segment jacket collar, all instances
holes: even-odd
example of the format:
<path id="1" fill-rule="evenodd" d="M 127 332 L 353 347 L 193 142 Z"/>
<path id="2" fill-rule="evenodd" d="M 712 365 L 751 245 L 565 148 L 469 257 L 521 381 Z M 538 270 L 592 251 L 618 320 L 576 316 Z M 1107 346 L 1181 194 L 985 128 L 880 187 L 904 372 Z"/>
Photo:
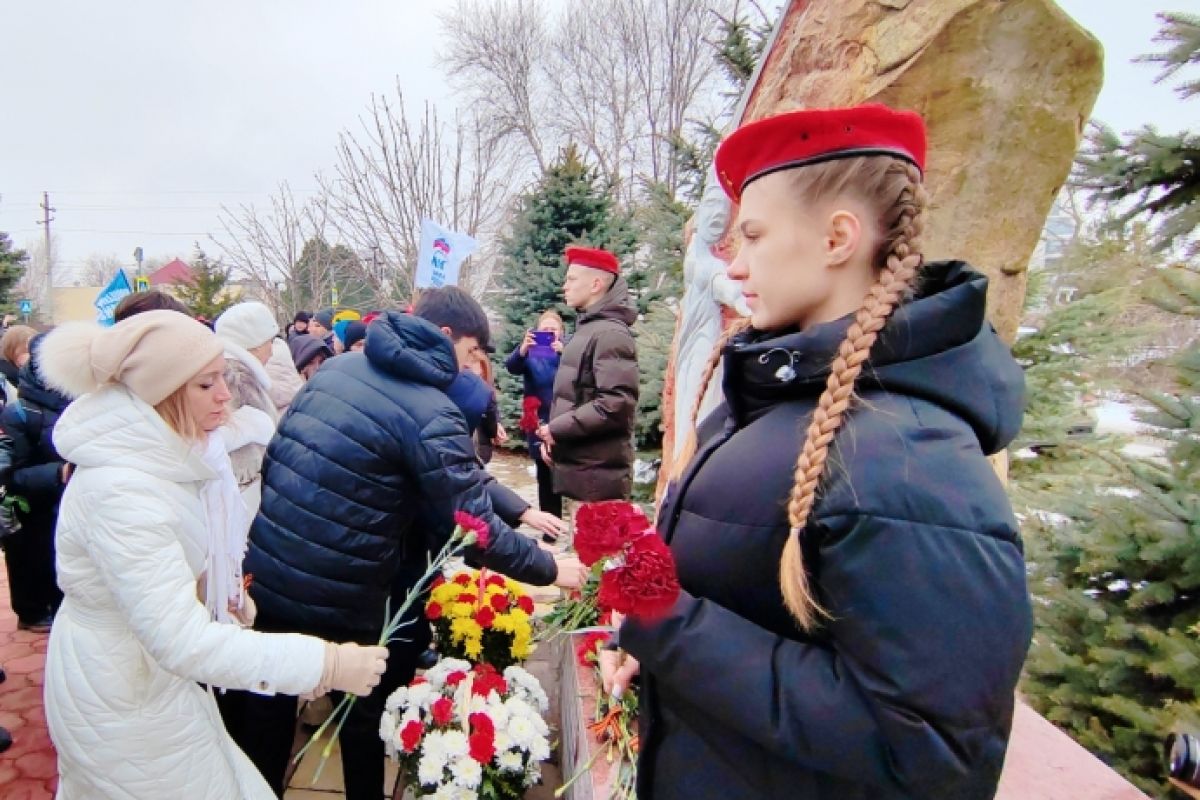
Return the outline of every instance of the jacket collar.
<path id="1" fill-rule="evenodd" d="M 637 320 L 637 309 L 632 305 L 628 284 L 624 276 L 618 276 L 611 288 L 595 305 L 581 313 L 579 319 L 579 326 L 598 319 L 611 319 L 620 321 L 630 326 Z"/>
<path id="2" fill-rule="evenodd" d="M 110 466 L 123 467 L 175 482 L 192 482 L 212 479 L 216 475 L 203 461 L 199 450 L 175 434 L 155 410 L 123 386 L 114 383 L 79 398 L 67 407 L 55 426 L 53 433 L 54 445 L 63 459 L 82 467 Z"/>

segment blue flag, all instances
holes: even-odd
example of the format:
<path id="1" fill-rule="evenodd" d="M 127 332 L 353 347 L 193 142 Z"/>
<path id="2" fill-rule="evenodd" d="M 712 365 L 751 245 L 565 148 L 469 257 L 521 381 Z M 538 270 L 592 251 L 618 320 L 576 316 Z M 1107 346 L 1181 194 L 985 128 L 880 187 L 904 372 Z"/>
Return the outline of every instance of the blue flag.
<path id="1" fill-rule="evenodd" d="M 105 289 L 100 292 L 94 302 L 97 312 L 97 323 L 108 326 L 113 325 L 115 321 L 113 314 L 116 307 L 123 298 L 132 293 L 131 286 L 123 270 L 118 270 L 116 274 Z"/>
<path id="2" fill-rule="evenodd" d="M 422 233 L 415 280 L 415 286 L 419 288 L 430 287 L 438 287 L 457 284 L 461 263 L 477 249 L 477 241 L 471 237 L 445 228 L 425 218 L 422 222 L 421 233 Z"/>

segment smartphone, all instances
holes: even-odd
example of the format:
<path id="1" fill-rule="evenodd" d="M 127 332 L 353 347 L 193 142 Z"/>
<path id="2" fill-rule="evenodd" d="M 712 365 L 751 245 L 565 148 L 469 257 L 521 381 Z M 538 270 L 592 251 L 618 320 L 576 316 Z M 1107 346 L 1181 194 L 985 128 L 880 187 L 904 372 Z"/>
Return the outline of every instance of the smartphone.
<path id="1" fill-rule="evenodd" d="M 555 340 L 555 333 L 552 331 L 534 331 L 533 336 L 535 344 L 541 347 L 550 347 Z"/>

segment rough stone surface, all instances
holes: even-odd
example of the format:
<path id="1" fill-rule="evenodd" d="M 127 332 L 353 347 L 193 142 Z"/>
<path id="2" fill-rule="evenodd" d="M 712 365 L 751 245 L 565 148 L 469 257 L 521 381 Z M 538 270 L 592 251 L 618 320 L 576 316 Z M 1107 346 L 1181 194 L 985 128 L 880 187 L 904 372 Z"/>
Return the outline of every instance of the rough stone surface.
<path id="1" fill-rule="evenodd" d="M 1102 80 L 1102 53 L 1099 43 L 1049 0 L 794 0 L 787 10 L 775 42 L 747 103 L 743 123 L 798 107 L 836 106 L 875 102 L 917 110 L 926 118 L 931 135 L 926 183 L 932 203 L 923 247 L 928 258 L 965 258 L 992 278 L 990 317 L 1005 340 L 1013 341 L 1024 300 L 1027 266 L 1053 200 L 1066 177 Z"/>

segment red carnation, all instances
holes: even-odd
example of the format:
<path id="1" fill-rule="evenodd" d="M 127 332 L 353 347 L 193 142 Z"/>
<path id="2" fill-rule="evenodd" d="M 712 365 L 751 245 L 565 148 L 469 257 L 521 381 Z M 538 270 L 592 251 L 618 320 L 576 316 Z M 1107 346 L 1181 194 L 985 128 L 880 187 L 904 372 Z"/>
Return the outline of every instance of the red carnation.
<path id="1" fill-rule="evenodd" d="M 426 608 L 426 615 L 429 620 L 437 620 L 442 617 L 443 611 L 441 605 L 435 602 L 430 602 Z"/>
<path id="2" fill-rule="evenodd" d="M 454 520 L 457 527 L 462 529 L 468 533 L 474 532 L 476 538 L 475 546 L 481 549 L 486 549 L 489 542 L 490 531 L 486 522 L 463 511 L 457 511 L 454 515 Z"/>
<path id="3" fill-rule="evenodd" d="M 477 610 L 474 616 L 475 621 L 482 627 L 486 629 L 491 627 L 495 621 L 495 613 L 490 607 L 484 606 Z"/>
<path id="4" fill-rule="evenodd" d="M 456 686 L 466 679 L 467 675 L 464 671 L 459 670 L 450 673 L 445 680 L 445 684 L 452 687 Z"/>
<path id="5" fill-rule="evenodd" d="M 578 663 L 584 667 L 589 667 L 598 660 L 598 652 L 609 639 L 609 634 L 605 632 L 592 632 L 584 635 L 576 651 Z"/>
<path id="6" fill-rule="evenodd" d="M 523 596 L 517 599 L 517 604 L 518 608 L 531 616 L 535 611 L 533 600 L 528 596 Z"/>
<path id="7" fill-rule="evenodd" d="M 468 720 L 473 733 L 485 733 L 489 735 L 494 735 L 495 731 L 494 722 L 488 714 L 480 712 L 476 712 L 469 715 Z"/>
<path id="8" fill-rule="evenodd" d="M 470 757 L 482 765 L 486 765 L 490 763 L 495 755 L 495 739 L 494 734 L 477 733 L 468 737 L 469 751 Z"/>
<path id="9" fill-rule="evenodd" d="M 431 712 L 435 723 L 440 726 L 444 726 L 450 724 L 453 718 L 453 701 L 449 698 L 443 697 L 432 703 Z"/>
<path id="10" fill-rule="evenodd" d="M 472 694 L 485 698 L 494 690 L 501 696 L 508 691 L 507 681 L 496 670 L 488 665 L 479 665 L 490 667 L 486 669 L 475 668 L 476 674 L 472 686 Z"/>
<path id="11" fill-rule="evenodd" d="M 462 586 L 469 586 L 471 583 L 471 578 L 469 574 L 464 572 L 465 573 L 460 573 L 455 576 L 454 582 Z"/>
<path id="12" fill-rule="evenodd" d="M 401 744 L 404 751 L 408 753 L 415 752 L 420 743 L 424 733 L 424 726 L 419 720 L 410 720 L 401 731 Z"/>
<path id="13" fill-rule="evenodd" d="M 486 585 L 503 587 L 507 584 L 503 575 L 493 574 L 487 577 Z"/>
<path id="14" fill-rule="evenodd" d="M 459 594 L 456 599 L 456 602 L 473 604 L 477 598 L 475 594 L 465 592 Z"/>
<path id="15" fill-rule="evenodd" d="M 649 525 L 645 516 L 637 506 L 625 501 L 604 501 L 582 504 L 576 514 L 574 546 L 581 561 L 587 566 L 591 566 L 601 559 L 619 553 L 625 544 Z"/>
<path id="16" fill-rule="evenodd" d="M 427 683 L 427 679 L 423 676 L 417 676 L 410 682 L 409 686 L 414 686 L 421 685 Z"/>
<path id="17" fill-rule="evenodd" d="M 510 604 L 508 597 L 502 594 L 495 594 L 491 596 L 490 603 L 493 610 L 498 613 L 502 613 L 507 610 Z"/>
<path id="18" fill-rule="evenodd" d="M 656 533 L 649 531 L 635 539 L 626 550 L 623 565 L 615 569 L 607 570 L 602 574 L 597 601 L 601 608 L 614 610 L 642 619 L 650 619 L 664 615 L 674 604 L 681 590 L 672 553 L 668 547 Z"/>
<path id="19" fill-rule="evenodd" d="M 540 423 L 538 414 L 541 404 L 540 399 L 535 396 L 526 396 L 523 401 L 522 406 L 522 415 L 519 422 L 519 427 L 522 432 L 529 436 L 535 434 Z"/>
<path id="20" fill-rule="evenodd" d="M 431 589 L 435 589 L 443 585 L 447 582 L 445 576 L 439 573 L 431 583 Z"/>

